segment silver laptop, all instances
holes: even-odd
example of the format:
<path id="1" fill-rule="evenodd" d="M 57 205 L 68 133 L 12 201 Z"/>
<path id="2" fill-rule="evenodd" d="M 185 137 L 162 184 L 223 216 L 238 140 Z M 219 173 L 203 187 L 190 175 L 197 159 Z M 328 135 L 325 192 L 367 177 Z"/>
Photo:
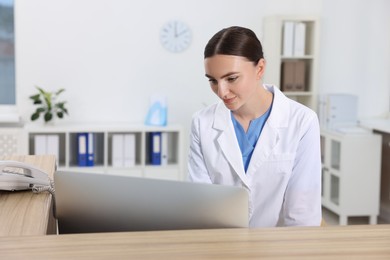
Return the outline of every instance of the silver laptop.
<path id="1" fill-rule="evenodd" d="M 228 186 L 141 178 L 76 172 L 57 171 L 54 176 L 55 188 L 56 214 L 60 234 L 74 233 L 108 232 L 131 231 L 166 230 L 189 229 L 222 228 L 248 227 L 248 193 L 244 188 Z"/>

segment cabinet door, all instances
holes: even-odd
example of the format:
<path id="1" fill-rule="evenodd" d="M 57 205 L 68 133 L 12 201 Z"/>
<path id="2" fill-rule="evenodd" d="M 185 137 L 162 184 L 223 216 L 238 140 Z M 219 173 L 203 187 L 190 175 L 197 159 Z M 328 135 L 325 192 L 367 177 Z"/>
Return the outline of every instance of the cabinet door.
<path id="1" fill-rule="evenodd" d="M 340 187 L 341 189 L 340 180 L 340 176 L 342 165 L 341 166 L 342 160 L 341 152 L 342 146 L 342 141 L 331 138 L 330 141 L 330 201 L 336 205 L 340 205 Z"/>
<path id="2" fill-rule="evenodd" d="M 342 160 L 341 155 L 341 142 L 337 140 L 333 139 L 330 142 L 331 155 L 330 158 L 330 166 L 332 170 L 340 171 L 341 169 L 341 164 Z"/>

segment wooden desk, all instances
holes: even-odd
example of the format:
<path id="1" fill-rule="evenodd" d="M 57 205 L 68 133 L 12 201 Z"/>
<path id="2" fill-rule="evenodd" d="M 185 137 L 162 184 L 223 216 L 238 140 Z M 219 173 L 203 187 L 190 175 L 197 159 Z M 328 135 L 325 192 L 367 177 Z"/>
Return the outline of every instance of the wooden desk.
<path id="1" fill-rule="evenodd" d="M 55 220 L 52 213 L 52 198 L 50 194 L 45 192 L 46 193 L 35 194 L 31 191 L 17 191 L 13 192 L 7 191 L 0 191 L 0 236 L 38 235 L 51 234 L 56 234 L 56 229 Z M 30 163 L 47 173 L 52 180 L 55 169 L 55 156 L 38 156 L 24 155 L 22 156 L 14 156 L 0 157 L 0 160 L 12 160 Z"/>
<path id="2" fill-rule="evenodd" d="M 390 225 L 367 225 L 365 226 L 345 226 L 282 228 L 244 229 L 227 229 L 205 230 L 138 232 L 62 235 L 39 236 L 33 237 L 0 237 L 0 250 L 2 258 L 25 259 L 175 259 L 291 259 L 354 259 L 390 259 Z"/>

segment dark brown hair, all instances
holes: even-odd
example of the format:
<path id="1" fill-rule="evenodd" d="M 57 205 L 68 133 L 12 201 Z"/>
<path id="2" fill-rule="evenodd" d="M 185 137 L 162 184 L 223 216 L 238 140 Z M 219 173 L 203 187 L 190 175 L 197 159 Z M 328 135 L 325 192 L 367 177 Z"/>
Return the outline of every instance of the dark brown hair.
<path id="1" fill-rule="evenodd" d="M 255 64 L 257 64 L 260 59 L 264 58 L 262 46 L 260 42 L 255 33 L 251 30 L 247 28 L 236 26 L 225 28 L 216 33 L 209 41 L 206 46 L 204 52 L 204 59 L 211 57 L 218 54 L 227 55 L 232 55 L 244 57 Z"/>

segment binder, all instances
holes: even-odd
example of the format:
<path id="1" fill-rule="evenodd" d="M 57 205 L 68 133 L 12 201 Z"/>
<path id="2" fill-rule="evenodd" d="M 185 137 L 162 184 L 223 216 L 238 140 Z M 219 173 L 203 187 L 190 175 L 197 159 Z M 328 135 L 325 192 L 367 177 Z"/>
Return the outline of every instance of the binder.
<path id="1" fill-rule="evenodd" d="M 87 166 L 87 134 L 85 133 L 80 133 L 77 135 L 78 141 L 78 165 L 81 166 Z"/>
<path id="2" fill-rule="evenodd" d="M 293 56 L 294 52 L 294 35 L 295 23 L 291 21 L 285 21 L 283 25 L 283 56 L 288 56 L 286 57 Z"/>
<path id="3" fill-rule="evenodd" d="M 88 133 L 87 136 L 87 166 L 94 166 L 94 134 L 92 133 Z"/>
<path id="4" fill-rule="evenodd" d="M 134 167 L 135 165 L 135 157 L 136 148 L 135 150 L 136 145 L 135 140 L 135 134 L 125 134 L 124 137 L 123 157 L 124 161 L 124 167 Z"/>
<path id="5" fill-rule="evenodd" d="M 59 160 L 59 136 L 55 134 L 51 134 L 46 136 L 46 154 L 56 155 L 55 156 L 58 163 Z"/>
<path id="6" fill-rule="evenodd" d="M 123 150 L 124 142 L 124 135 L 122 134 L 114 134 L 112 137 L 112 166 L 115 167 L 123 167 L 124 165 L 124 160 L 123 156 L 124 156 Z"/>
<path id="7" fill-rule="evenodd" d="M 305 91 L 305 79 L 306 75 L 305 70 L 305 62 L 303 61 L 297 61 L 295 62 L 294 81 L 294 90 L 297 91 Z"/>
<path id="8" fill-rule="evenodd" d="M 293 91 L 294 89 L 294 82 L 295 66 L 294 61 L 284 61 L 282 65 L 282 85 L 281 87 L 282 91 Z"/>
<path id="9" fill-rule="evenodd" d="M 293 26 L 295 26 L 294 31 L 294 45 L 293 43 L 294 49 L 294 56 L 304 56 L 305 54 L 305 46 L 306 28 L 306 24 L 302 22 L 298 22 Z"/>
<path id="10" fill-rule="evenodd" d="M 150 146 L 149 149 L 150 153 L 149 157 L 150 159 L 150 163 L 153 165 L 161 165 L 161 132 L 151 132 L 149 135 L 150 139 L 149 142 Z"/>
<path id="11" fill-rule="evenodd" d="M 163 132 L 161 135 L 161 165 L 168 165 L 168 134 L 167 132 Z"/>
<path id="12" fill-rule="evenodd" d="M 46 154 L 46 135 L 35 135 L 34 138 L 34 154 L 37 155 L 42 155 Z"/>

